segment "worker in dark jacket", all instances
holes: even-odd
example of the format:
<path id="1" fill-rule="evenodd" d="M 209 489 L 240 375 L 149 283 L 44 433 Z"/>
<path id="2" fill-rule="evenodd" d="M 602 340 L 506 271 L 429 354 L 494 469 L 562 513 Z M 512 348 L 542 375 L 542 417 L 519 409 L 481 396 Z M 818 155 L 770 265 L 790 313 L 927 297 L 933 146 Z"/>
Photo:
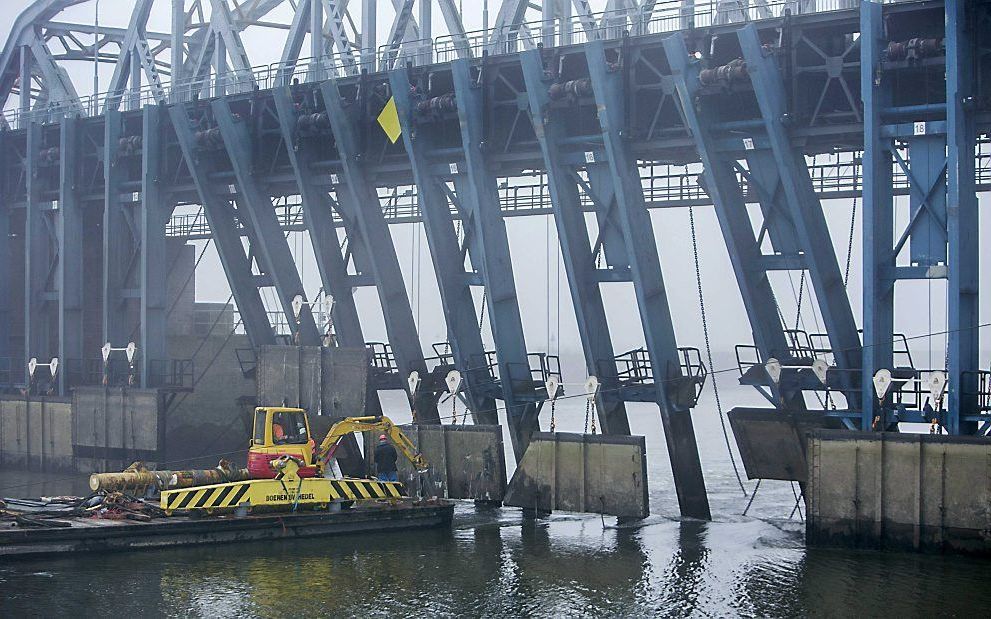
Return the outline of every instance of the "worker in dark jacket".
<path id="1" fill-rule="evenodd" d="M 381 481 L 398 481 L 397 470 L 397 454 L 396 450 L 388 441 L 387 436 L 383 434 L 379 438 L 379 443 L 375 449 L 374 455 L 377 471 L 377 478 Z"/>

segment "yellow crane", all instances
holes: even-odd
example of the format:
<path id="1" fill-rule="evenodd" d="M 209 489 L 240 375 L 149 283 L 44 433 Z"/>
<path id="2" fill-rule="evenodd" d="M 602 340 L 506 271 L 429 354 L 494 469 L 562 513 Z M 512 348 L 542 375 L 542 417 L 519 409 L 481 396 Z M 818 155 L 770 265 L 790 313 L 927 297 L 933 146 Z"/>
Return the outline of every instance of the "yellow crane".
<path id="1" fill-rule="evenodd" d="M 252 439 L 248 454 L 249 480 L 162 491 L 161 506 L 167 515 L 177 511 L 224 512 L 242 507 L 272 511 L 295 511 L 302 508 L 324 509 L 336 504 L 373 500 L 396 500 L 408 497 L 401 483 L 341 477 L 332 464 L 337 447 L 345 436 L 357 432 L 377 432 L 387 437 L 402 455 L 408 459 L 418 471 L 426 471 L 428 464 L 412 443 L 387 416 L 349 417 L 334 424 L 317 447 L 311 435 L 308 416 L 304 409 L 281 407 L 260 407 L 255 410 Z"/>

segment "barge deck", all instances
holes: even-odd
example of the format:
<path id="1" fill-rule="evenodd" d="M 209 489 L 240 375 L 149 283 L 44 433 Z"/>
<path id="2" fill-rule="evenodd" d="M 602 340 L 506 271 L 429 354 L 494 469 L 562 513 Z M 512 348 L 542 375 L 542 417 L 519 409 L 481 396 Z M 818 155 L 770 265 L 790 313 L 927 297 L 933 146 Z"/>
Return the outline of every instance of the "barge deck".
<path id="1" fill-rule="evenodd" d="M 445 499 L 387 505 L 360 506 L 335 512 L 319 511 L 200 517 L 178 516 L 156 517 L 146 521 L 99 519 L 75 516 L 58 518 L 58 526 L 26 527 L 13 522 L 0 522 L 0 560 L 56 554 L 141 550 L 167 547 L 297 538 L 450 526 L 453 515 L 454 503 Z"/>

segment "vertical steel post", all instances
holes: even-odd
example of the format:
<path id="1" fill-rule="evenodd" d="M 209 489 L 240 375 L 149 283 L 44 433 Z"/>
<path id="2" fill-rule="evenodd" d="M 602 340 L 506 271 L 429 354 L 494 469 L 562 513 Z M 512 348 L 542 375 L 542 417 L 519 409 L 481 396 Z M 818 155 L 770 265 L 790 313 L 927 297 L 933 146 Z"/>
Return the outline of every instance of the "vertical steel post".
<path id="1" fill-rule="evenodd" d="M 673 325 L 650 216 L 647 211 L 636 160 L 631 151 L 626 132 L 623 68 L 608 64 L 604 44 L 600 41 L 592 41 L 585 45 L 586 59 L 598 110 L 598 116 L 605 148 L 614 181 L 619 220 L 622 226 L 647 347 L 652 364 L 658 404 L 681 510 L 683 516 L 707 519 L 711 518 L 690 410 L 681 409 L 673 396 L 676 384 L 683 379 Z"/>
<path id="2" fill-rule="evenodd" d="M 60 127 L 60 179 L 58 225 L 57 235 L 59 240 L 57 282 L 59 298 L 58 355 L 63 369 L 57 374 L 59 392 L 63 395 L 68 395 L 70 362 L 82 361 L 85 355 L 83 340 L 84 266 L 83 237 L 83 210 L 79 200 L 77 182 L 78 164 L 81 159 L 78 136 L 80 121 L 75 117 L 64 117 Z"/>
<path id="3" fill-rule="evenodd" d="M 409 78 L 406 69 L 399 69 L 390 73 L 390 83 L 403 131 L 401 136 L 409 158 L 417 193 L 417 203 L 419 207 L 442 302 L 454 362 L 465 380 L 465 390 L 473 416 L 477 423 L 498 424 L 498 417 L 495 401 L 488 389 L 492 381 L 487 364 L 485 351 L 469 279 L 471 274 L 465 272 L 463 254 L 455 229 L 452 214 L 445 187 L 447 181 L 433 171 L 429 158 L 430 151 L 436 148 L 430 126 L 417 127 L 414 120 Z M 516 421 L 508 413 L 513 399 L 511 395 L 506 405 L 515 445 L 518 438 Z M 481 272 L 482 256 L 471 253 L 472 263 L 476 272 Z M 461 220 L 469 237 L 471 223 L 466 212 Z M 465 198 L 459 190 L 458 199 L 463 203 Z M 497 356 L 502 354 L 497 345 Z"/>
<path id="4" fill-rule="evenodd" d="M 49 354 L 49 324 L 45 296 L 50 251 L 42 206 L 40 202 L 39 151 L 41 144 L 41 124 L 29 118 L 26 128 L 25 178 L 26 188 L 24 253 L 25 258 L 24 283 L 24 343 L 21 368 L 27 378 L 27 363 L 31 357 L 47 358 Z"/>
<path id="5" fill-rule="evenodd" d="M 252 143 L 243 122 L 236 120 L 226 100 L 220 99 L 212 102 L 212 111 L 225 144 L 226 153 L 235 173 L 240 198 L 238 212 L 243 215 L 244 224 L 250 226 L 259 245 L 252 250 L 262 259 L 271 278 L 289 325 L 299 345 L 319 346 L 321 341 L 311 309 L 308 305 L 304 305 L 297 319 L 293 306 L 294 296 L 301 295 L 306 301 L 306 294 L 286 237 L 282 230 L 268 194 L 262 192 L 255 175 L 251 160 Z"/>
<path id="6" fill-rule="evenodd" d="M 787 128 L 789 121 L 789 105 L 782 74 L 775 61 L 762 46 L 756 27 L 751 24 L 738 31 L 738 36 L 775 163 L 780 171 L 782 187 L 804 254 L 807 269 L 816 293 L 836 364 L 842 369 L 859 372 L 861 365 L 862 350 L 860 338 L 820 202 L 815 193 L 803 154 L 792 147 Z M 856 401 L 855 380 L 846 379 L 844 389 L 849 401 Z"/>
<path id="7" fill-rule="evenodd" d="M 184 161 L 199 195 L 224 270 L 248 337 L 254 348 L 276 344 L 275 333 L 270 323 L 253 274 L 250 262 L 244 252 L 239 226 L 230 203 L 232 196 L 222 194 L 213 182 L 206 177 L 211 167 L 207 157 L 201 157 L 201 153 L 197 147 L 189 119 L 183 105 L 169 106 L 170 117 Z"/>
<path id="8" fill-rule="evenodd" d="M 733 160 L 729 156 L 719 152 L 709 128 L 713 122 L 702 102 L 697 103 L 699 65 L 690 59 L 682 34 L 675 34 L 663 42 L 683 116 L 701 158 L 706 192 L 712 201 L 752 329 L 754 341 L 762 359 L 776 358 L 782 360 L 789 356 L 788 345 L 781 322 L 775 309 L 776 303 L 760 249 L 755 238 L 742 190 L 737 178 Z M 778 406 L 804 409 L 804 402 L 800 393 L 783 400 L 776 386 L 772 389 Z"/>
<path id="9" fill-rule="evenodd" d="M 976 3 L 948 0 L 945 4 L 945 22 L 947 114 L 947 228 L 949 245 L 948 264 L 949 275 L 948 296 L 948 362 L 949 388 L 947 429 L 952 434 L 976 431 L 976 423 L 962 422 L 961 418 L 976 412 L 976 377 L 973 373 L 979 366 L 979 221 L 975 177 L 975 152 L 976 130 L 974 89 L 977 46 L 974 38 L 979 29 L 974 14 L 977 9 Z"/>
<path id="10" fill-rule="evenodd" d="M 342 167 L 342 183 L 336 187 L 338 202 L 348 217 L 355 221 L 360 240 L 364 244 L 381 305 L 389 342 L 392 348 L 404 382 L 410 372 L 417 371 L 422 378 L 428 374 L 417 330 L 391 233 L 383 213 L 375 184 L 370 179 L 362 159 L 356 124 L 351 113 L 357 102 L 346 107 L 335 78 L 321 82 L 321 91 Z M 419 421 L 439 423 L 439 417 L 433 395 L 423 388 L 418 394 L 408 394 Z"/>
<path id="11" fill-rule="evenodd" d="M 140 336 L 142 384 L 146 387 L 152 386 L 154 364 L 164 364 L 167 372 L 167 276 L 166 225 L 172 213 L 173 203 L 162 187 L 162 109 L 155 104 L 144 107 L 142 114 L 142 152 L 140 229 L 141 243 L 139 284 L 140 288 Z"/>
<path id="12" fill-rule="evenodd" d="M 620 392 L 609 325 L 605 311 L 594 258 L 589 243 L 588 231 L 573 168 L 566 163 L 560 144 L 566 133 L 560 114 L 552 114 L 539 50 L 530 50 L 520 53 L 530 116 L 542 154 L 554 218 L 577 322 L 588 374 L 597 376 L 601 385 L 596 402 L 603 433 L 629 435 L 630 428 L 625 405 Z"/>

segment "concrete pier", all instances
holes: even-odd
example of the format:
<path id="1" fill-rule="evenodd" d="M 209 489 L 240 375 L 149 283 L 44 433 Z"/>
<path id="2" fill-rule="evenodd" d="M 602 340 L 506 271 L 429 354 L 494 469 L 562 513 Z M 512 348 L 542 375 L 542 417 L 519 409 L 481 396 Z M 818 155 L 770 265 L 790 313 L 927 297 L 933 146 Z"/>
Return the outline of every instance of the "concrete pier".
<path id="1" fill-rule="evenodd" d="M 900 549 L 933 552 L 953 552 L 991 557 L 991 438 L 820 430 L 809 435 L 806 539 L 810 545 L 830 545 L 877 549 Z"/>

